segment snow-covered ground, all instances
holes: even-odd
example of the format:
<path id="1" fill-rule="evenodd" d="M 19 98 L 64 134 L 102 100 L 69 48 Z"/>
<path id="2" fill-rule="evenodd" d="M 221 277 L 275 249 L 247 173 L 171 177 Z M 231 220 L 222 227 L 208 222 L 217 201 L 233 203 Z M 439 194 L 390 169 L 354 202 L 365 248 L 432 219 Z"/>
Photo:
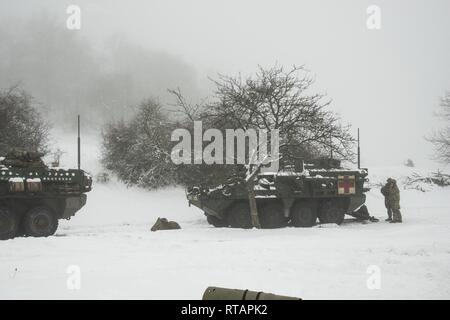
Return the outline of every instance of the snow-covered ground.
<path id="1" fill-rule="evenodd" d="M 389 299 L 450 298 L 450 188 L 436 188 L 428 192 L 400 189 L 404 224 L 390 224 L 384 221 L 385 212 L 383 199 L 377 188 L 369 192 L 367 202 L 371 214 L 380 218 L 380 222 L 364 224 L 348 219 L 341 226 L 329 225 L 310 228 L 289 228 L 273 230 L 248 230 L 217 228 L 209 226 L 199 210 L 188 206 L 183 189 L 169 189 L 153 192 L 127 187 L 117 182 L 106 184 L 95 184 L 92 192 L 88 194 L 88 203 L 71 221 L 62 221 L 55 236 L 47 238 L 18 238 L 0 242 L 0 299 L 26 298 L 38 299 L 121 298 L 156 299 L 199 299 L 208 285 L 257 290 L 301 297 L 305 299 L 325 298 L 350 299 Z M 402 167 L 370 168 L 371 183 L 382 182 L 388 175 L 398 178 L 401 187 L 402 177 L 419 170 Z M 180 222 L 181 230 L 150 232 L 150 228 L 158 216 Z M 85 165 L 95 171 L 96 147 L 85 148 L 89 153 Z M 80 289 L 68 286 L 78 273 L 73 270 L 80 270 Z M 380 283 L 379 289 L 369 285 L 379 275 Z"/>

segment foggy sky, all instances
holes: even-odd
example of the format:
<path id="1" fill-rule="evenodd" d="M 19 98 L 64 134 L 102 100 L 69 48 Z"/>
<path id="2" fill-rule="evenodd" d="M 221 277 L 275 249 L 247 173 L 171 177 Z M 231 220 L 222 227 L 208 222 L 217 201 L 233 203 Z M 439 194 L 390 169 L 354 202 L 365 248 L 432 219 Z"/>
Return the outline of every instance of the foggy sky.
<path id="1" fill-rule="evenodd" d="M 82 11 L 82 28 L 76 32 L 98 51 L 108 55 L 108 42 L 117 48 L 117 43 L 129 43 L 120 64 L 126 72 L 142 74 L 135 79 L 152 82 L 151 86 L 136 84 L 139 88 L 133 95 L 164 95 L 164 86 L 179 86 L 195 98 L 209 93 L 208 75 L 214 77 L 218 72 L 233 75 L 241 71 L 245 75 L 256 70 L 257 65 L 271 66 L 277 63 L 284 66 L 305 65 L 316 78 L 315 90 L 326 93 L 333 101 L 331 108 L 339 113 L 344 121 L 361 128 L 363 165 L 382 164 L 398 164 L 411 157 L 417 164 L 428 164 L 433 148 L 422 138 L 439 125 L 432 113 L 437 110 L 439 99 L 450 87 L 450 1 L 363 1 L 359 0 L 285 1 L 238 0 L 218 1 L 209 0 L 131 1 L 60 1 L 16 1 L 0 0 L 0 25 L 6 25 L 13 30 L 15 25 L 46 14 L 65 29 L 66 9 L 69 4 L 78 4 Z M 373 3 L 381 8 L 381 30 L 368 30 L 366 8 Z M 146 66 L 152 70 L 154 75 L 161 75 L 170 68 L 161 88 L 152 76 L 145 77 Z M 141 61 L 146 53 L 153 56 L 143 65 L 133 65 L 133 61 Z M 131 46 L 142 53 L 126 58 Z M 0 29 L 0 53 L 5 49 Z M 4 85 L 5 75 L 0 73 L 0 83 Z"/>

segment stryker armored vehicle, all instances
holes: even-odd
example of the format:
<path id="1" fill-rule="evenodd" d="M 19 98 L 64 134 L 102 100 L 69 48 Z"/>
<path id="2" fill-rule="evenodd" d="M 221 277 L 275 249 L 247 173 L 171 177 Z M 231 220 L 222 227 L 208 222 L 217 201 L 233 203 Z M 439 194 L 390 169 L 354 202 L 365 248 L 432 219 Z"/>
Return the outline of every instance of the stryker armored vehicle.
<path id="1" fill-rule="evenodd" d="M 313 227 L 318 219 L 322 223 L 330 223 L 341 224 L 346 214 L 362 219 L 370 219 L 367 209 L 364 204 L 366 198 L 365 193 L 371 189 L 364 187 L 368 173 L 367 169 L 343 169 L 339 160 L 328 158 L 306 161 L 297 158 L 293 161 L 280 161 L 280 169 L 276 172 L 260 172 L 256 174 L 252 188 L 255 196 L 258 217 L 261 228 L 277 228 L 292 225 L 296 227 Z M 240 177 L 231 177 L 226 183 L 214 188 L 196 187 L 190 187 L 187 191 L 187 198 L 189 203 L 203 210 L 209 223 L 217 227 L 250 228 L 254 225 L 251 218 L 249 199 L 248 179 L 242 174 Z"/>
<path id="2" fill-rule="evenodd" d="M 0 158 L 0 240 L 12 238 L 19 235 L 38 237 L 44 237 L 54 234 L 57 229 L 59 219 L 69 219 L 86 204 L 86 193 L 91 190 L 92 181 L 91 177 L 78 167 L 78 169 L 68 169 L 48 168 L 41 159 L 42 154 L 35 152 L 11 150 L 4 158 Z"/>

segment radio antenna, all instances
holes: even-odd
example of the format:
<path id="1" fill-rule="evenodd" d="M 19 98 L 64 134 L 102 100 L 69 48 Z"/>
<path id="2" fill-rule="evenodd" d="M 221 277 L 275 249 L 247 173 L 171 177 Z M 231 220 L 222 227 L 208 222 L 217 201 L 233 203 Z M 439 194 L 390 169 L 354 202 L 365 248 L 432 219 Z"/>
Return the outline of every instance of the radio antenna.
<path id="1" fill-rule="evenodd" d="M 360 169 L 360 136 L 359 129 L 358 127 L 357 134 L 357 149 L 358 165 L 358 169 Z"/>
<path id="2" fill-rule="evenodd" d="M 78 130 L 77 147 L 77 156 L 78 170 L 80 170 L 81 157 L 80 156 L 80 115 L 78 115 Z"/>

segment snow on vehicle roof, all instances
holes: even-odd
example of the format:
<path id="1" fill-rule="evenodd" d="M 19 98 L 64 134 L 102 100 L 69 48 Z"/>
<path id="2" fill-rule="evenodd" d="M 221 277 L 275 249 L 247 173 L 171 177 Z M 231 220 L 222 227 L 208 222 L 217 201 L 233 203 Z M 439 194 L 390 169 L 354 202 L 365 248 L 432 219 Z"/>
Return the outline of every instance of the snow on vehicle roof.
<path id="1" fill-rule="evenodd" d="M 360 169 L 338 168 L 325 169 L 323 168 L 317 169 L 309 169 L 309 171 L 314 173 L 315 172 L 357 172 L 363 174 L 361 173 L 366 173 L 368 172 L 364 169 Z"/>
<path id="2" fill-rule="evenodd" d="M 278 176 L 310 176 L 309 171 L 307 170 L 303 170 L 302 172 L 294 171 L 286 171 L 282 170 L 284 171 L 280 171 L 276 173 L 273 173 Z"/>

